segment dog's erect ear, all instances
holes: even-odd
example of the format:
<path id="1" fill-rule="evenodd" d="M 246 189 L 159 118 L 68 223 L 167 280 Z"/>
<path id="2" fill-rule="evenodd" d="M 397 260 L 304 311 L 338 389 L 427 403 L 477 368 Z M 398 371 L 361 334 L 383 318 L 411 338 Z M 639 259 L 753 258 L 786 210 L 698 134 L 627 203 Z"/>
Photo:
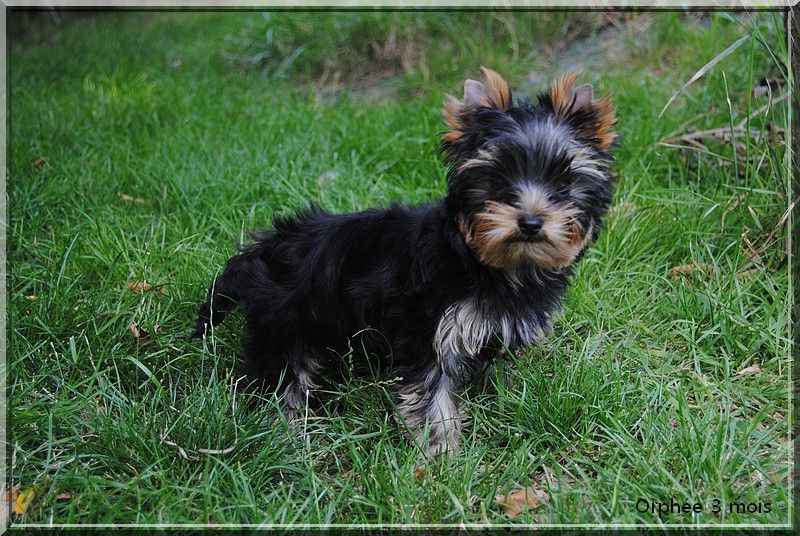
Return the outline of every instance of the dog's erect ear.
<path id="1" fill-rule="evenodd" d="M 466 80 L 464 88 L 464 105 L 466 108 L 475 107 L 489 107 L 501 110 L 507 110 L 511 102 L 511 94 L 507 82 L 496 72 L 483 66 L 480 68 L 484 78 L 484 83 L 479 82 L 472 80 Z"/>
<path id="2" fill-rule="evenodd" d="M 496 72 L 481 65 L 484 82 L 467 79 L 464 86 L 464 98 L 460 100 L 450 95 L 445 95 L 444 106 L 444 117 L 447 124 L 452 130 L 444 135 L 445 140 L 454 141 L 463 134 L 463 124 L 461 116 L 468 110 L 480 107 L 488 107 L 500 110 L 507 110 L 511 103 L 511 94 L 507 82 Z"/>
<path id="3" fill-rule="evenodd" d="M 540 104 L 552 110 L 557 120 L 570 125 L 575 132 L 578 138 L 591 144 L 604 151 L 610 148 L 617 136 L 612 127 L 616 119 L 609 95 L 594 101 L 592 86 L 587 84 L 575 88 L 574 84 L 580 73 L 576 71 L 562 76 L 551 84 L 549 91 L 539 97 Z"/>

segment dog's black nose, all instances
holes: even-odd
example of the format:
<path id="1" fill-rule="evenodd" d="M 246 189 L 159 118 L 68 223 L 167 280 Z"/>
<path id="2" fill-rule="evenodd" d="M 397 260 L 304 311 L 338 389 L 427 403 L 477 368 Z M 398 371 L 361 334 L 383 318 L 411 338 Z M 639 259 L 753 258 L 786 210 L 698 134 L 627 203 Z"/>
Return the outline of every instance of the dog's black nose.
<path id="1" fill-rule="evenodd" d="M 518 225 L 523 234 L 528 237 L 533 237 L 537 235 L 541 230 L 543 226 L 543 222 L 540 218 L 534 217 L 524 217 L 518 219 Z"/>

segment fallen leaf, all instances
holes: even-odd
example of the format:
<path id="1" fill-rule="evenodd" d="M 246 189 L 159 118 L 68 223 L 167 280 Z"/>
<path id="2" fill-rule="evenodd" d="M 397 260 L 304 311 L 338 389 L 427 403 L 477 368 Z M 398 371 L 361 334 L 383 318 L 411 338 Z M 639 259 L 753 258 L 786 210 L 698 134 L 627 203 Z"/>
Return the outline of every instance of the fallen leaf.
<path id="1" fill-rule="evenodd" d="M 419 464 L 421 465 L 417 465 L 414 469 L 414 477 L 416 482 L 420 482 L 425 478 L 426 474 L 426 468 L 424 464 Z"/>
<path id="2" fill-rule="evenodd" d="M 39 173 L 40 172 L 43 165 L 47 162 L 46 158 L 42 157 L 38 157 L 32 164 L 32 169 L 35 173 Z"/>
<path id="3" fill-rule="evenodd" d="M 678 280 L 680 276 L 691 276 L 695 270 L 702 272 L 703 274 L 707 276 L 711 274 L 715 271 L 715 267 L 713 264 L 703 263 L 692 263 L 688 264 L 678 265 L 672 267 L 669 272 L 669 276 L 674 280 Z"/>
<path id="4" fill-rule="evenodd" d="M 159 286 L 157 289 L 159 293 L 164 294 L 166 295 L 167 293 L 166 287 L 164 286 Z"/>
<path id="5" fill-rule="evenodd" d="M 25 299 L 31 302 L 37 301 L 38 300 L 38 296 L 34 295 L 29 295 L 25 296 Z"/>
<path id="6" fill-rule="evenodd" d="M 140 293 L 147 291 L 152 287 L 145 281 L 132 280 L 127 283 L 126 287 L 133 292 Z"/>
<path id="7" fill-rule="evenodd" d="M 138 345 L 142 345 L 146 343 L 150 334 L 143 328 L 139 326 L 135 323 L 130 323 L 129 329 L 135 341 Z"/>
<path id="8" fill-rule="evenodd" d="M 503 506 L 506 514 L 510 517 L 516 517 L 525 510 L 540 508 L 542 501 L 548 501 L 550 497 L 545 491 L 529 485 L 528 487 L 515 490 L 508 495 L 499 495 L 495 497 L 495 501 Z"/>
<path id="9" fill-rule="evenodd" d="M 757 364 L 755 364 L 742 369 L 735 374 L 739 375 L 760 374 L 762 371 L 761 367 Z"/>
<path id="10" fill-rule="evenodd" d="M 71 494 L 67 492 L 61 492 L 56 496 L 56 500 L 71 500 Z"/>
<path id="11" fill-rule="evenodd" d="M 123 202 L 130 203 L 134 203 L 140 205 L 144 205 L 148 203 L 146 199 L 138 197 L 131 196 L 131 195 L 120 192 L 118 192 L 118 196 Z"/>
<path id="12" fill-rule="evenodd" d="M 20 515 L 27 512 L 36 495 L 35 487 L 28 488 L 23 491 L 19 492 L 13 503 L 12 509 L 13 513 Z"/>

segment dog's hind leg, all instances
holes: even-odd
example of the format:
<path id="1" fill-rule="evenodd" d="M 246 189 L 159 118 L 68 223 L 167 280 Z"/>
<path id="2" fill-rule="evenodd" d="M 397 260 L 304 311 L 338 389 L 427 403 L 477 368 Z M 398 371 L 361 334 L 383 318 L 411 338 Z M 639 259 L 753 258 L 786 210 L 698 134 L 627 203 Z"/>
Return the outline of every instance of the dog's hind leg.
<path id="1" fill-rule="evenodd" d="M 287 355 L 289 366 L 288 382 L 284 394 L 284 402 L 290 418 L 294 420 L 300 417 L 302 411 L 308 404 L 312 392 L 320 388 L 320 375 L 324 368 L 324 356 L 320 351 L 301 341 L 294 344 Z"/>
<path id="2" fill-rule="evenodd" d="M 321 387 L 320 376 L 324 368 L 324 354 L 304 341 L 293 339 L 291 335 L 269 326 L 269 320 L 262 319 L 258 321 L 250 321 L 246 324 L 243 339 L 243 355 L 245 372 L 249 378 L 265 390 L 283 393 L 283 403 L 284 411 L 290 421 L 296 421 L 302 418 L 309 400 L 313 397 L 313 392 Z"/>
<path id="3" fill-rule="evenodd" d="M 257 318 L 247 318 L 243 331 L 242 342 L 242 361 L 243 371 L 250 380 L 254 386 L 265 392 L 272 392 L 279 391 L 280 386 L 287 384 L 290 373 L 287 369 L 287 361 L 281 335 L 276 328 L 273 318 L 255 317 Z"/>

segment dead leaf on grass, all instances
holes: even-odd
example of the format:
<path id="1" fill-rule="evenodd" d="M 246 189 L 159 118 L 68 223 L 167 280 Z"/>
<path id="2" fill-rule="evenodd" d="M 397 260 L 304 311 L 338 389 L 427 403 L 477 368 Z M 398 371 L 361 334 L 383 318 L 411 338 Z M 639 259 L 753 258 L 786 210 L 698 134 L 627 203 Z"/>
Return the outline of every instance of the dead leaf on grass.
<path id="1" fill-rule="evenodd" d="M 25 299 L 31 302 L 37 301 L 38 300 L 38 296 L 34 295 L 29 295 L 25 296 Z"/>
<path id="2" fill-rule="evenodd" d="M 416 482 L 420 482 L 425 479 L 426 473 L 426 468 L 424 464 L 419 464 L 421 465 L 417 465 L 414 469 L 414 477 Z"/>
<path id="3" fill-rule="evenodd" d="M 117 193 L 118 197 L 124 202 L 128 203 L 132 203 L 140 205 L 144 205 L 148 203 L 148 200 L 144 198 L 131 196 L 131 195 L 120 192 Z"/>
<path id="4" fill-rule="evenodd" d="M 32 164 L 32 170 L 36 173 L 40 173 L 42 166 L 47 162 L 46 158 L 42 157 L 38 157 Z"/>
<path id="5" fill-rule="evenodd" d="M 757 364 L 752 365 L 740 370 L 735 374 L 739 375 L 743 375 L 760 374 L 762 371 L 761 367 Z"/>
<path id="6" fill-rule="evenodd" d="M 146 330 L 135 323 L 131 323 L 129 326 L 129 329 L 133 337 L 135 342 L 139 345 L 143 345 L 148 341 L 149 334 Z"/>
<path id="7" fill-rule="evenodd" d="M 516 517 L 524 511 L 530 509 L 536 509 L 540 507 L 541 503 L 550 499 L 549 495 L 544 490 L 531 486 L 518 489 L 513 491 L 507 495 L 499 495 L 495 497 L 496 502 L 503 506 L 505 513 L 510 517 Z"/>
<path id="8" fill-rule="evenodd" d="M 142 293 L 148 291 L 152 286 L 145 281 L 132 280 L 127 283 L 126 286 L 130 291 L 138 293 Z"/>
<path id="9" fill-rule="evenodd" d="M 677 280 L 682 276 L 690 277 L 695 271 L 700 271 L 706 276 L 710 275 L 715 271 L 715 267 L 713 264 L 705 263 L 695 263 L 686 264 L 673 266 L 669 271 L 669 275 L 672 279 Z"/>
<path id="10" fill-rule="evenodd" d="M 12 511 L 14 514 L 21 515 L 27 513 L 33 503 L 34 500 L 37 496 L 38 488 L 41 486 L 34 485 L 18 493 L 12 504 Z"/>

